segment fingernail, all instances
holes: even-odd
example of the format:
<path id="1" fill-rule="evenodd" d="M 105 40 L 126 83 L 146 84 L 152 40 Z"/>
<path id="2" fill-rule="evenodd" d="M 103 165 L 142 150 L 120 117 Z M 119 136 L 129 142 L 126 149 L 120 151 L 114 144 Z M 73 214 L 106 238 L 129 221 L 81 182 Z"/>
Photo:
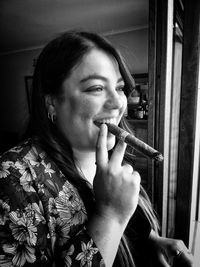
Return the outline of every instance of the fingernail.
<path id="1" fill-rule="evenodd" d="M 104 130 L 107 128 L 106 124 L 104 123 L 101 124 L 101 129 Z"/>

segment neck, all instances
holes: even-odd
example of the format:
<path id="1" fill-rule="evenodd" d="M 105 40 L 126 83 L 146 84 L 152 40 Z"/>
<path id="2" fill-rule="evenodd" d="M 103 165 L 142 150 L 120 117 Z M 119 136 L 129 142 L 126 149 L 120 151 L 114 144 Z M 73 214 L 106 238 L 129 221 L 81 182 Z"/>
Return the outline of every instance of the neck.
<path id="1" fill-rule="evenodd" d="M 77 167 L 80 171 L 80 172 L 84 177 L 85 178 L 92 184 L 93 184 L 93 180 L 96 172 L 96 166 L 95 161 L 96 163 L 96 157 L 95 152 L 88 151 L 90 152 L 82 151 L 78 150 L 73 148 L 73 152 L 75 161 L 75 163 Z"/>

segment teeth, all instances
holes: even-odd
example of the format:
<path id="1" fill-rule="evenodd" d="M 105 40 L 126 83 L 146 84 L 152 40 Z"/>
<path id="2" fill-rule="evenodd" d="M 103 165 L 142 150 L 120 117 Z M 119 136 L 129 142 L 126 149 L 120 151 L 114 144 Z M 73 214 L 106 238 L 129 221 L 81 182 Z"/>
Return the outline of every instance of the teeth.
<path id="1" fill-rule="evenodd" d="M 110 119 L 103 119 L 97 121 L 100 123 L 109 123 L 116 124 L 116 119 L 112 118 Z"/>

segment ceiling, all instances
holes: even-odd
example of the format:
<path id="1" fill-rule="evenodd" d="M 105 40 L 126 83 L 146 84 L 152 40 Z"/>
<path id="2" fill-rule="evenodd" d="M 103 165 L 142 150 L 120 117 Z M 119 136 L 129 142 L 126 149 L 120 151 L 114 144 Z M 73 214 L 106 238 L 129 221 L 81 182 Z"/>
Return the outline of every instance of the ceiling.
<path id="1" fill-rule="evenodd" d="M 117 33 L 121 31 L 126 31 L 148 26 L 148 0 L 0 0 L 0 31 L 1 35 L 0 44 L 0 53 L 3 54 L 10 53 L 17 51 L 39 47 L 43 45 L 54 36 L 69 29 L 81 28 L 82 29 L 94 31 L 105 34 L 112 33 Z"/>

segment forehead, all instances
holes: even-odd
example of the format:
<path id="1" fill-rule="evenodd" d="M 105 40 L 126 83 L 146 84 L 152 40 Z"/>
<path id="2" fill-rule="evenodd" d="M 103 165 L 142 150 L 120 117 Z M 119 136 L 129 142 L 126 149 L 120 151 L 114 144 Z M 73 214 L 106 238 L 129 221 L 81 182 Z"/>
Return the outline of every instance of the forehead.
<path id="1" fill-rule="evenodd" d="M 95 48 L 93 48 L 83 56 L 81 60 L 75 67 L 73 72 L 75 72 L 76 73 L 80 71 L 81 76 L 91 73 L 95 72 L 100 72 L 105 75 L 110 75 L 108 74 L 114 73 L 118 75 L 116 76 L 121 76 L 118 63 L 114 56 L 108 53 L 103 50 Z"/>

